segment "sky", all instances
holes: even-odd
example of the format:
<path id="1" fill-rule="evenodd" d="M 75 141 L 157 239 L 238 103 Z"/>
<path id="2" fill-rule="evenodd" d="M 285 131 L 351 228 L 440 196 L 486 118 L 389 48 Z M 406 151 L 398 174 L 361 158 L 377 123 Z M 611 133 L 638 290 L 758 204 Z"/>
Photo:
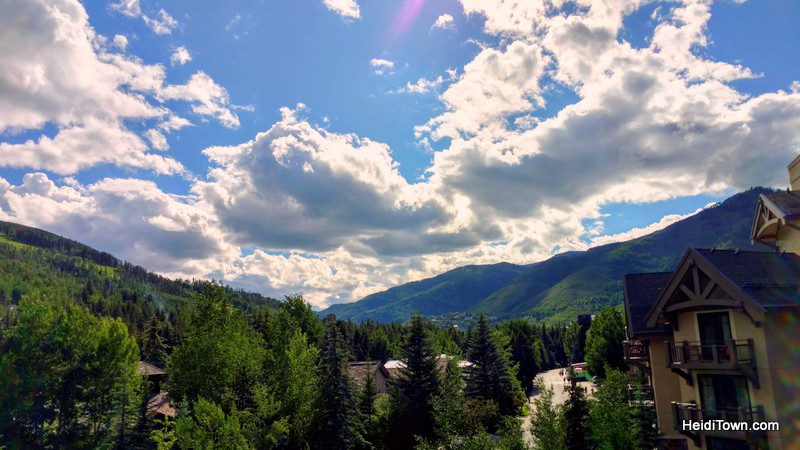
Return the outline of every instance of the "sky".
<path id="1" fill-rule="evenodd" d="M 534 263 L 554 254 L 634 238 L 665 227 L 751 186 L 787 187 L 786 166 L 800 151 L 800 5 L 795 0 L 526 0 L 303 0 L 287 1 L 125 0 L 82 2 L 75 0 L 11 0 L 0 3 L 0 218 L 61 234 L 168 276 L 213 279 L 275 297 L 301 292 L 315 307 L 356 300 L 368 294 L 467 264 Z"/>

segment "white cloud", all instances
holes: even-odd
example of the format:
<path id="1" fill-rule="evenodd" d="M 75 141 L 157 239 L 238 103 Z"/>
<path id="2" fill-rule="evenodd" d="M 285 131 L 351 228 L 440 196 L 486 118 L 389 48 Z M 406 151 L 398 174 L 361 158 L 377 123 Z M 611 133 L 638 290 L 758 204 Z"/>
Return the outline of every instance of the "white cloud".
<path id="1" fill-rule="evenodd" d="M 178 64 L 183 65 L 192 60 L 191 56 L 187 49 L 183 45 L 175 49 L 170 57 L 170 60 L 173 65 Z"/>
<path id="2" fill-rule="evenodd" d="M 370 60 L 370 65 L 373 69 L 375 74 L 383 76 L 389 75 L 393 74 L 393 70 L 395 66 L 395 62 L 385 59 L 377 58 Z"/>
<path id="3" fill-rule="evenodd" d="M 359 4 L 354 0 L 323 0 L 323 4 L 330 10 L 347 19 L 360 19 L 360 11 Z"/>
<path id="4" fill-rule="evenodd" d="M 677 214 L 667 214 L 658 221 L 643 227 L 635 227 L 630 230 L 611 235 L 603 235 L 592 238 L 591 245 L 596 246 L 619 242 L 623 242 L 641 237 L 663 229 L 677 222 L 692 216 L 702 211 L 703 207 L 693 212 L 685 215 Z"/>
<path id="5" fill-rule="evenodd" d="M 131 18 L 135 18 L 139 17 L 142 13 L 141 6 L 139 0 L 120 0 L 120 1 L 109 4 L 109 8 Z"/>
<path id="6" fill-rule="evenodd" d="M 213 117 L 229 128 L 237 128 L 240 124 L 237 114 L 232 110 L 236 105 L 231 105 L 227 90 L 218 84 L 208 75 L 201 71 L 191 76 L 188 82 L 183 85 L 169 85 L 157 91 L 157 97 L 164 100 L 182 100 L 192 103 L 192 109 L 196 114 Z"/>
<path id="7" fill-rule="evenodd" d="M 449 14 L 441 14 L 436 20 L 432 26 L 432 29 L 455 29 L 455 24 L 453 16 Z"/>
<path id="8" fill-rule="evenodd" d="M 26 132 L 34 136 L 21 143 L 0 142 L 0 166 L 26 167 L 68 175 L 97 164 L 109 164 L 170 174 L 183 173 L 183 165 L 170 157 L 152 154 L 139 136 L 128 128 L 126 122 L 170 121 L 173 131 L 183 121 L 160 103 L 165 100 L 188 101 L 196 114 L 218 118 L 228 128 L 239 124 L 226 91 L 203 72 L 196 73 L 186 85 L 167 85 L 164 68 L 159 65 L 147 65 L 135 57 L 112 52 L 90 26 L 83 6 L 75 0 L 41 1 L 36 2 L 16 0 L 0 5 L 0 28 L 7 30 L 7 38 L 0 41 L 0 132 L 9 135 Z M 39 134 L 46 124 L 56 125 L 54 134 Z"/>
<path id="9" fill-rule="evenodd" d="M 613 235 L 593 234 L 586 220 L 601 220 L 603 206 L 619 202 L 644 203 L 703 192 L 727 192 L 756 185 L 785 185 L 785 164 L 800 152 L 800 88 L 746 96 L 730 81 L 755 75 L 745 67 L 706 57 L 710 3 L 688 0 L 659 14 L 647 47 L 635 48 L 622 38 L 625 18 L 646 1 L 580 0 L 566 9 L 562 0 L 520 2 L 461 0 L 466 13 L 484 17 L 484 31 L 496 36 L 496 44 L 485 44 L 467 65 L 445 76 L 411 82 L 396 92 L 420 93 L 442 88 L 442 108 L 417 128 L 418 138 L 434 152 L 424 177 L 411 183 L 403 177 L 388 145 L 367 138 L 327 130 L 305 119 L 302 107 L 283 110 L 279 121 L 246 143 L 204 149 L 212 165 L 205 177 L 194 179 L 189 196 L 172 196 L 146 181 L 111 179 L 85 185 L 67 179 L 56 184 L 41 174 L 29 174 L 18 187 L 0 180 L 0 207 L 4 218 L 52 229 L 166 273 L 216 277 L 271 295 L 302 291 L 317 305 L 352 300 L 379 289 L 462 265 L 504 261 L 528 263 L 549 257 L 556 248 L 566 251 L 632 238 L 664 227 L 684 217 L 669 214 L 654 224 Z M 67 174 L 95 164 L 107 163 L 166 172 L 181 170 L 147 148 L 166 149 L 170 132 L 192 124 L 163 105 L 172 100 L 188 101 L 195 113 L 233 127 L 239 122 L 226 90 L 200 71 L 182 85 L 167 85 L 163 67 L 94 49 L 90 35 L 76 42 L 56 48 L 47 39 L 19 50 L 0 40 L 0 128 L 6 131 L 36 129 L 50 122 L 60 126 L 56 136 L 22 144 L 0 144 L 0 163 Z M 545 99 L 561 90 L 573 91 L 578 100 L 558 111 L 550 111 Z M 69 21 L 88 34 L 79 3 L 62 1 L 78 14 Z M 140 136 L 125 129 L 124 120 L 144 121 L 147 131 Z M 24 64 L 22 55 L 42 53 L 39 72 Z M 377 58 L 370 66 L 388 75 L 395 62 Z M 33 23 L 31 29 L 51 30 L 54 26 Z M 103 154 L 85 149 L 97 147 L 111 150 Z M 242 257 L 241 248 L 256 248 Z"/>
<path id="10" fill-rule="evenodd" d="M 161 35 L 168 35 L 172 33 L 172 30 L 178 26 L 178 22 L 168 13 L 164 9 L 160 9 L 155 17 L 150 17 L 144 14 L 142 18 L 147 26 L 156 34 Z"/>
<path id="11" fill-rule="evenodd" d="M 128 44 L 128 40 L 124 35 L 120 35 L 118 34 L 114 36 L 113 41 L 114 46 L 123 51 L 127 49 Z"/>
<path id="12" fill-rule="evenodd" d="M 402 94 L 402 93 L 417 94 L 424 94 L 438 88 L 446 82 L 451 81 L 457 77 L 457 74 L 455 70 L 448 70 L 446 78 L 440 75 L 435 78 L 436 79 L 430 80 L 424 77 L 420 78 L 415 83 L 408 82 L 401 88 L 389 92 L 391 93 Z"/>

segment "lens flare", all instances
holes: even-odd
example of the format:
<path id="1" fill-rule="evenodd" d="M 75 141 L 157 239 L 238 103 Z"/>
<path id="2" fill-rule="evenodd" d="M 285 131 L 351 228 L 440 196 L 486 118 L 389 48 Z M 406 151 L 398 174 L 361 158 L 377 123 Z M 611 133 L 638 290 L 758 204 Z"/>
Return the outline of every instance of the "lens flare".
<path id="1" fill-rule="evenodd" d="M 406 0 L 400 9 L 398 14 L 393 21 L 388 32 L 388 38 L 390 42 L 394 42 L 403 36 L 408 30 L 420 13 L 425 3 L 425 0 Z"/>

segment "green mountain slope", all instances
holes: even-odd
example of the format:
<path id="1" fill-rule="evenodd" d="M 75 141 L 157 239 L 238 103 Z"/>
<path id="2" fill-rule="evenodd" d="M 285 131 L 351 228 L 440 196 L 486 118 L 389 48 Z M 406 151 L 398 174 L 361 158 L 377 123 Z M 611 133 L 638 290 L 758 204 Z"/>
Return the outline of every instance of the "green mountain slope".
<path id="1" fill-rule="evenodd" d="M 0 306 L 8 307 L 17 304 L 24 295 L 32 294 L 72 298 L 83 303 L 97 313 L 122 318 L 131 325 L 137 326 L 145 315 L 144 310 L 159 310 L 166 313 L 173 312 L 189 304 L 191 299 L 203 289 L 205 282 L 169 279 L 150 272 L 143 268 L 120 260 L 110 254 L 96 250 L 82 244 L 39 229 L 0 221 Z M 231 288 L 226 288 L 236 306 L 247 311 L 279 308 L 280 304 L 277 300 L 257 294 Z"/>
<path id="2" fill-rule="evenodd" d="M 469 266 L 470 271 L 464 272 L 459 268 L 433 278 L 402 285 L 346 305 L 335 305 L 322 312 L 356 320 L 371 318 L 378 321 L 405 320 L 414 312 L 432 316 L 446 314 L 483 312 L 498 320 L 516 317 L 531 317 L 552 322 L 573 320 L 578 314 L 595 312 L 609 305 L 618 305 L 622 302 L 621 279 L 625 273 L 671 270 L 688 247 L 760 249 L 752 247 L 749 241 L 750 226 L 759 194 L 771 191 L 763 188 L 756 188 L 736 195 L 717 205 L 654 233 L 625 242 L 606 245 L 581 252 L 572 252 L 555 256 L 545 261 L 526 266 L 507 265 Z M 503 267 L 505 277 L 518 271 L 519 274 L 502 283 L 503 277 L 498 275 L 498 267 Z M 476 298 L 486 292 L 490 292 L 482 298 Z"/>
<path id="3" fill-rule="evenodd" d="M 368 296 L 356 303 L 334 305 L 325 310 L 324 314 L 331 314 L 356 321 L 371 319 L 382 322 L 404 321 L 414 313 L 418 313 L 429 316 L 436 316 L 448 313 L 465 311 L 504 285 L 524 272 L 524 267 L 508 263 L 489 265 L 473 265 L 460 267 L 435 277 L 405 284 Z"/>

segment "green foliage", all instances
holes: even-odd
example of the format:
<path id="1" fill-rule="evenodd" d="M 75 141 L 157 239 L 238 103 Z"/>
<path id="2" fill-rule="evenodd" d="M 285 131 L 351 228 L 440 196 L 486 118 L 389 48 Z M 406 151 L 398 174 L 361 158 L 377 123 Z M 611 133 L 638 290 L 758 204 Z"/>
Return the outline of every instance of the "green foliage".
<path id="1" fill-rule="evenodd" d="M 639 432 L 642 442 L 642 448 L 650 450 L 658 447 L 658 441 L 659 435 L 657 425 L 657 417 L 654 403 L 645 401 L 644 394 L 641 390 L 637 390 L 634 394 L 634 415 L 639 427 Z"/>
<path id="2" fill-rule="evenodd" d="M 511 359 L 517 366 L 516 375 L 517 379 L 525 391 L 532 386 L 534 378 L 546 366 L 546 351 L 542 342 L 537 333 L 536 327 L 532 322 L 522 319 L 515 319 L 510 321 L 502 323 L 499 328 L 508 343 Z"/>
<path id="3" fill-rule="evenodd" d="M 320 412 L 320 419 L 319 438 L 317 442 L 317 448 L 328 449 L 362 449 L 370 446 L 364 437 L 365 433 L 359 412 L 352 382 L 347 371 L 347 365 L 348 355 L 338 326 L 334 318 L 330 317 L 324 320 L 324 331 L 321 344 L 320 358 L 321 374 L 325 381 L 322 386 L 322 398 Z"/>
<path id="4" fill-rule="evenodd" d="M 177 438 L 175 434 L 175 422 L 168 418 L 156 421 L 155 427 L 151 432 L 149 438 L 156 446 L 156 450 L 169 450 L 173 449 L 177 442 Z"/>
<path id="5" fill-rule="evenodd" d="M 563 411 L 565 435 L 564 445 L 569 450 L 582 450 L 588 448 L 588 435 L 589 403 L 587 399 L 585 389 L 579 386 L 573 369 L 570 365 L 568 369 L 568 376 L 570 383 L 569 387 L 567 388 L 568 396 L 564 404 Z"/>
<path id="6" fill-rule="evenodd" d="M 625 327 L 623 313 L 616 308 L 608 307 L 596 315 L 587 333 L 586 344 L 586 356 L 587 370 L 601 379 L 605 377 L 606 367 L 622 371 L 625 367 L 622 345 L 625 338 Z"/>
<path id="7" fill-rule="evenodd" d="M 467 375 L 467 384 L 465 392 L 468 397 L 489 400 L 497 404 L 501 415 L 509 415 L 518 413 L 523 405 L 525 398 L 515 374 L 517 369 L 510 363 L 508 354 L 504 349 L 494 331 L 489 328 L 485 316 L 481 316 L 477 326 L 472 335 L 469 346 L 469 359 L 473 364 Z"/>
<path id="8" fill-rule="evenodd" d="M 18 322 L 5 333 L 0 364 L 0 433 L 13 442 L 31 442 L 37 445 L 80 446 L 106 445 L 116 438 L 123 439 L 132 422 L 132 405 L 138 404 L 140 378 L 135 374 L 140 352 L 135 341 L 128 333 L 127 328 L 119 319 L 98 318 L 84 308 L 63 301 L 41 298 L 26 298 L 19 304 Z"/>
<path id="9" fill-rule="evenodd" d="M 392 385 L 392 397 L 394 402 L 395 422 L 390 433 L 390 446 L 396 448 L 409 448 L 415 436 L 427 438 L 433 435 L 434 413 L 434 400 L 440 393 L 441 388 L 437 365 L 437 356 L 434 351 L 429 333 L 425 326 L 424 321 L 420 316 L 413 316 L 410 323 L 406 342 L 403 348 L 403 352 L 405 364 L 398 378 Z"/>
<path id="10" fill-rule="evenodd" d="M 565 427 L 563 412 L 562 408 L 553 404 L 554 393 L 552 389 L 545 387 L 541 382 L 537 382 L 537 389 L 541 394 L 533 401 L 534 405 L 531 420 L 531 433 L 534 440 L 535 448 L 539 450 L 566 450 L 565 441 Z"/>
<path id="11" fill-rule="evenodd" d="M 631 450 L 640 449 L 642 445 L 639 423 L 634 416 L 634 412 L 628 402 L 627 381 L 623 373 L 616 370 L 608 369 L 606 373 L 606 377 L 602 384 L 594 393 L 594 399 L 590 405 L 590 415 L 589 419 L 592 439 L 598 448 L 604 450 Z"/>
<path id="12" fill-rule="evenodd" d="M 567 356 L 567 362 L 571 364 L 582 360 L 584 355 L 580 351 L 582 347 L 581 343 L 582 327 L 576 322 L 572 322 L 566 328 L 563 341 L 564 351 Z"/>
<path id="13" fill-rule="evenodd" d="M 185 449 L 199 449 L 203 450 L 220 449 L 248 449 L 253 448 L 247 440 L 242 430 L 235 407 L 230 414 L 225 414 L 222 408 L 200 396 L 195 403 L 191 416 L 178 418 L 175 427 L 175 438 L 179 447 Z"/>
<path id="14" fill-rule="evenodd" d="M 226 409 L 234 407 L 242 408 L 251 402 L 251 388 L 261 379 L 265 358 L 265 352 L 262 339 L 248 325 L 241 312 L 233 308 L 221 287 L 210 284 L 198 300 L 198 305 L 181 337 L 181 345 L 177 347 L 169 358 L 167 372 L 169 381 L 168 389 L 174 399 L 187 399 L 191 404 L 201 397 Z"/>

